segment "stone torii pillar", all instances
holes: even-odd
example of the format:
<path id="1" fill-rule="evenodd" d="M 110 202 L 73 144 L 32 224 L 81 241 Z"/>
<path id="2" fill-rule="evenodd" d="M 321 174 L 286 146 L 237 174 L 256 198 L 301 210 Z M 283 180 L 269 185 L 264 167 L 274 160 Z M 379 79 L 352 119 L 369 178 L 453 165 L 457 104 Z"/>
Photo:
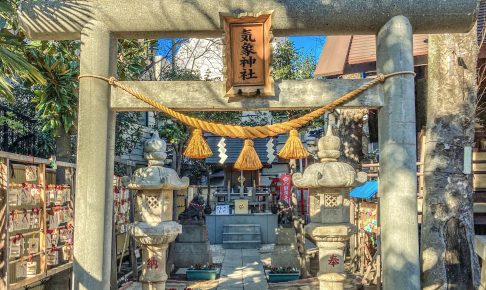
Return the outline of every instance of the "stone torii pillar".
<path id="1" fill-rule="evenodd" d="M 380 166 L 379 195 L 380 195 L 381 251 L 383 274 L 383 289 L 406 290 L 420 290 L 420 274 L 417 206 L 416 135 L 414 77 L 410 75 L 402 75 L 397 77 L 388 78 L 383 85 L 384 93 L 384 106 L 378 112 L 379 130 Z M 396 16 L 389 20 L 380 30 L 377 35 L 377 72 L 384 74 L 399 71 L 413 71 L 414 67 L 412 43 L 412 27 L 408 19 L 402 16 Z"/>
<path id="2" fill-rule="evenodd" d="M 242 1 L 232 0 L 139 0 L 135 1 L 107 0 L 52 0 L 48 1 L 23 1 L 19 10 L 21 24 L 32 40 L 81 40 L 80 74 L 115 75 L 116 38 L 220 37 L 222 33 L 220 22 L 221 13 L 259 12 L 273 10 L 272 28 L 274 36 L 302 35 L 377 34 L 377 70 L 382 73 L 413 69 L 411 41 L 412 26 L 414 33 L 459 33 L 469 31 L 477 17 L 478 0 L 436 0 L 422 1 L 378 0 L 372 1 L 352 0 L 307 1 L 289 0 Z M 114 137 L 114 111 L 132 111 L 153 110 L 139 101 L 135 101 L 102 81 L 94 79 L 82 79 L 80 83 L 75 239 L 74 246 L 74 289 L 108 290 L 110 278 L 112 215 L 112 185 Z M 384 278 L 385 289 L 419 289 L 419 273 L 417 229 L 415 199 L 416 183 L 411 176 L 415 166 L 415 154 L 410 149 L 415 146 L 415 126 L 410 120 L 413 115 L 413 79 L 408 76 L 396 76 L 387 80 L 383 86 L 378 86 L 366 92 L 356 100 L 344 105 L 380 108 L 381 185 L 383 238 Z M 275 97 L 267 99 L 248 98 L 235 102 L 224 98 L 223 82 L 145 82 L 128 84 L 150 96 L 160 96 L 157 100 L 174 109 L 181 111 L 195 110 L 199 111 L 268 109 L 272 110 L 313 108 L 324 105 L 359 85 L 361 81 L 328 80 L 276 81 Z M 403 191 L 398 191 L 397 186 L 402 186 Z M 183 95 L 188 102 L 181 101 Z"/>
<path id="3" fill-rule="evenodd" d="M 80 79 L 79 99 L 76 191 L 75 198 L 75 216 L 76 224 L 74 238 L 74 243 L 82 246 L 74 247 L 73 280 L 74 289 L 110 289 L 113 205 L 113 188 L 115 129 L 115 113 L 109 109 L 110 86 L 105 82 L 98 80 Z M 117 40 L 102 22 L 93 21 L 84 27 L 81 36 L 81 49 L 80 74 L 116 75 Z"/>

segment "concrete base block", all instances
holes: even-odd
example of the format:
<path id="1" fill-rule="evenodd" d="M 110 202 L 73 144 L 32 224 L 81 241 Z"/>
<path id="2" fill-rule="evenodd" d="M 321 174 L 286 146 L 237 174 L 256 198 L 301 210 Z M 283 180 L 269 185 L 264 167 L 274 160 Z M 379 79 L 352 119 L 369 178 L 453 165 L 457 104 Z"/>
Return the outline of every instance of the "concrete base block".
<path id="1" fill-rule="evenodd" d="M 271 256 L 271 263 L 273 267 L 292 267 L 299 268 L 300 264 L 299 263 L 299 257 L 297 249 L 295 247 L 288 245 L 275 245 L 274 250 Z"/>
<path id="2" fill-rule="evenodd" d="M 279 245 L 296 245 L 297 243 L 296 232 L 294 228 L 277 228 L 276 230 L 277 240 L 276 244 Z"/>
<path id="3" fill-rule="evenodd" d="M 297 249 L 297 243 L 296 232 L 294 228 L 276 228 L 276 237 L 277 243 L 275 246 L 271 256 L 271 263 L 273 267 L 291 267 L 300 268 L 299 255 Z"/>
<path id="4" fill-rule="evenodd" d="M 199 264 L 208 264 L 212 263 L 212 259 L 209 242 L 205 242 L 201 243 L 182 243 L 176 242 L 171 250 L 170 259 L 173 264 L 177 267 L 188 267 L 192 265 Z"/>
<path id="5" fill-rule="evenodd" d="M 207 242 L 208 240 L 208 232 L 206 224 L 200 225 L 183 224 L 182 227 L 182 234 L 181 234 L 177 237 L 176 242 L 185 243 L 190 243 Z"/>
<path id="6" fill-rule="evenodd" d="M 212 263 L 212 260 L 210 246 L 208 239 L 207 225 L 203 224 L 182 224 L 182 233 L 177 238 L 175 243 L 171 248 L 169 256 L 169 264 L 172 264 L 176 267 L 189 267 L 196 264 L 208 264 Z"/>

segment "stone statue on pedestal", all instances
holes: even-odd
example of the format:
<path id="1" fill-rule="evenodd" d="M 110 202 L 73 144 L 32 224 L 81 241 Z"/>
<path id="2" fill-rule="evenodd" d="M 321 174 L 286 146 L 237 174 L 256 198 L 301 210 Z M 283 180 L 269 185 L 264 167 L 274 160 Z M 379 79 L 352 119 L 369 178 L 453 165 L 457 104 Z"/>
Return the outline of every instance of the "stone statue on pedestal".
<path id="1" fill-rule="evenodd" d="M 171 249 L 169 259 L 170 263 L 177 267 L 189 267 L 197 264 L 204 265 L 212 263 L 212 259 L 208 237 L 208 232 L 205 220 L 205 215 L 204 211 L 206 204 L 204 199 L 201 195 L 197 195 L 192 200 L 186 210 L 179 215 L 179 223 L 182 224 L 182 233 L 178 236 L 174 245 Z"/>
<path id="2" fill-rule="evenodd" d="M 297 249 L 297 241 L 296 232 L 293 226 L 293 211 L 289 204 L 285 201 L 279 201 L 277 204 L 278 228 L 275 229 L 276 233 L 276 243 L 271 256 L 271 263 L 272 267 L 281 267 L 288 268 L 286 267 L 299 268 L 299 255 Z"/>
<path id="3" fill-rule="evenodd" d="M 136 222 L 129 226 L 129 232 L 141 247 L 143 263 L 140 279 L 141 284 L 134 284 L 131 289 L 154 290 L 165 290 L 165 284 L 168 277 L 166 273 L 167 247 L 182 231 L 182 226 L 176 222 L 172 220 L 173 202 L 173 191 L 185 189 L 190 185 L 187 177 L 180 178 L 174 170 L 164 167 L 166 156 L 166 142 L 160 138 L 156 132 L 151 139 L 147 140 L 144 147 L 144 157 L 148 162 L 148 167 L 137 169 L 127 187 L 136 191 Z"/>
<path id="4" fill-rule="evenodd" d="M 345 275 L 344 270 L 344 248 L 351 235 L 356 231 L 355 226 L 350 223 L 349 202 L 349 192 L 351 188 L 366 181 L 366 174 L 361 173 L 357 174 L 351 165 L 337 161 L 340 156 L 340 139 L 332 134 L 330 128 L 327 135 L 318 141 L 318 156 L 321 162 L 313 164 L 306 168 L 304 173 L 294 173 L 293 178 L 294 185 L 300 188 L 309 188 L 310 196 L 310 209 L 311 223 L 305 226 L 305 234 L 317 244 L 319 251 L 319 271 L 318 276 L 321 290 L 344 290 Z"/>
<path id="5" fill-rule="evenodd" d="M 293 218 L 293 213 L 291 208 L 289 204 L 285 201 L 278 201 L 277 206 L 277 211 L 278 225 L 281 226 L 287 225 L 291 225 Z"/>
<path id="6" fill-rule="evenodd" d="M 190 203 L 188 207 L 180 214 L 179 213 L 178 219 L 181 224 L 185 224 L 196 223 L 205 224 L 205 210 L 206 204 L 204 198 L 200 195 L 196 195 Z"/>

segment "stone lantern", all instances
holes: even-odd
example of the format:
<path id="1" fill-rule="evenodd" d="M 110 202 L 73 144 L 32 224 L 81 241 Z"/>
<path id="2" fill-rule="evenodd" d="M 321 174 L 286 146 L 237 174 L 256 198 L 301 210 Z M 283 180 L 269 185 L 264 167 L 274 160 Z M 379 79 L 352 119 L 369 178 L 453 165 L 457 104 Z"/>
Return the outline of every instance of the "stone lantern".
<path id="1" fill-rule="evenodd" d="M 351 235 L 355 233 L 356 229 L 354 225 L 350 223 L 349 200 L 349 192 L 351 188 L 366 181 L 366 173 L 357 174 L 353 167 L 349 164 L 337 161 L 340 156 L 340 139 L 332 134 L 329 127 L 327 135 L 318 140 L 318 155 L 320 162 L 311 165 L 305 169 L 304 173 L 294 173 L 293 182 L 296 187 L 309 189 L 310 197 L 310 215 L 311 223 L 305 226 L 305 232 L 317 245 L 319 249 L 319 270 L 318 277 L 321 290 L 333 290 L 344 289 L 345 274 L 344 269 L 344 248 Z"/>
<path id="2" fill-rule="evenodd" d="M 159 138 L 158 134 L 154 133 L 151 139 L 146 141 L 144 147 L 144 158 L 149 162 L 147 167 L 136 170 L 128 187 L 130 189 L 136 190 L 136 222 L 129 226 L 129 232 L 136 240 L 142 249 L 143 266 L 140 280 L 142 284 L 141 289 L 146 290 L 165 290 L 165 284 L 168 277 L 166 273 L 167 248 L 170 242 L 174 241 L 178 234 L 182 233 L 182 226 L 173 220 L 173 191 L 185 189 L 190 185 L 187 177 L 180 178 L 174 170 L 163 167 L 166 159 L 166 142 Z M 136 285 L 131 289 L 139 289 L 141 285 Z"/>

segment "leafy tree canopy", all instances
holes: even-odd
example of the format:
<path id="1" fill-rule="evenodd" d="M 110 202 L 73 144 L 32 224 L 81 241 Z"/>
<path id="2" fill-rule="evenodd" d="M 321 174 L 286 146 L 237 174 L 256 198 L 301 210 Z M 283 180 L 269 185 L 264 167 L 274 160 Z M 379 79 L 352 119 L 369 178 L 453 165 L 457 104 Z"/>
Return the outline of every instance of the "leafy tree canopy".
<path id="1" fill-rule="evenodd" d="M 0 100 L 2 99 L 11 102 L 15 100 L 13 90 L 16 85 L 25 84 L 39 84 L 43 85 L 46 83 L 43 76 L 36 67 L 29 63 L 24 54 L 25 50 L 35 46 L 39 43 L 27 41 L 22 31 L 18 27 L 17 19 L 11 15 L 16 15 L 16 1 L 4 0 L 0 2 Z"/>
<path id="2" fill-rule="evenodd" d="M 273 76 L 275 80 L 291 80 L 312 79 L 314 71 L 316 67 L 316 62 L 312 55 L 303 53 L 302 51 L 296 48 L 294 42 L 287 39 L 277 43 L 273 52 L 273 61 L 272 66 Z M 292 119 L 309 112 L 311 110 L 290 110 L 288 111 L 273 111 L 272 114 L 275 122 L 279 122 L 285 120 Z M 323 120 L 317 119 L 310 123 L 304 128 L 315 128 L 323 126 Z"/>
<path id="3" fill-rule="evenodd" d="M 68 138 L 67 142 L 73 142 L 71 155 L 73 154 L 75 141 L 70 135 L 76 135 L 77 127 L 77 114 L 80 41 L 30 41 L 26 39 L 24 33 L 19 29 L 16 11 L 18 5 L 16 0 L 0 1 L 0 100 L 11 112 L 3 116 L 0 122 L 19 134 L 26 130 L 12 112 L 22 112 L 24 116 L 36 121 L 40 126 L 40 130 L 34 130 L 47 133 L 43 137 L 50 135 L 52 140 L 60 138 Z M 142 40 L 120 40 L 118 46 L 118 77 L 122 80 L 131 80 L 138 79 L 147 66 L 147 63 L 156 41 Z M 129 152 L 139 143 L 142 135 L 139 123 L 140 113 L 118 113 L 117 118 L 117 132 L 116 153 L 121 154 Z M 38 152 L 27 153 L 45 157 L 46 151 Z M 69 133 L 64 135 L 60 130 Z"/>

